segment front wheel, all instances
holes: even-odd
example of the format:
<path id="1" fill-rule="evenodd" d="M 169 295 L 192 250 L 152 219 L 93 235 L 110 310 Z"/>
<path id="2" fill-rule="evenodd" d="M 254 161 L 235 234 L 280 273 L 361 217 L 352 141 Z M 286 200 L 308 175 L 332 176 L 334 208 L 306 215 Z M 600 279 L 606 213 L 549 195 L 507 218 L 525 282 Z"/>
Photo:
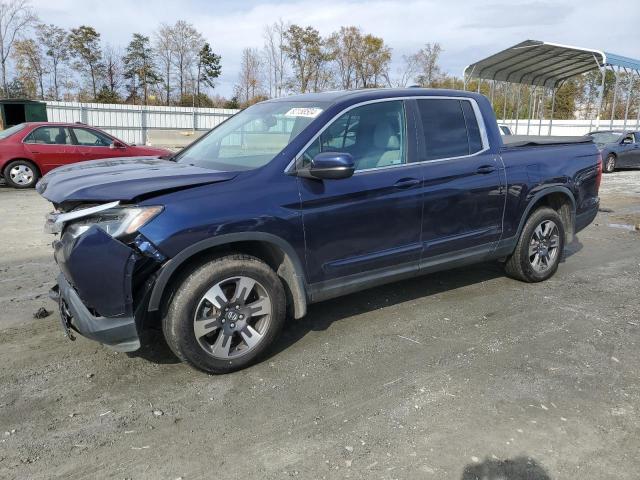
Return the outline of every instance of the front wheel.
<path id="1" fill-rule="evenodd" d="M 215 259 L 201 266 L 188 275 L 178 287 L 163 319 L 163 331 L 168 344 L 174 353 L 183 361 L 198 369 L 214 374 L 226 373 L 244 368 L 259 358 L 272 345 L 283 325 L 286 313 L 284 289 L 281 280 L 269 266 L 255 257 L 243 255 L 230 255 Z"/>
<path id="2" fill-rule="evenodd" d="M 513 253 L 506 263 L 505 268 L 508 275 L 519 280 L 527 282 L 538 282 L 546 280 L 556 273 L 564 250 L 565 232 L 561 217 L 554 209 L 543 207 L 534 211 L 526 221 L 520 237 Z"/>
<path id="3" fill-rule="evenodd" d="M 609 155 L 608 155 L 605 161 L 604 167 L 603 169 L 604 173 L 613 173 L 616 167 L 616 156 L 612 154 L 611 154 Z"/>
<path id="4" fill-rule="evenodd" d="M 14 160 L 5 167 L 3 174 L 7 185 L 16 188 L 22 189 L 34 187 L 39 177 L 37 168 L 30 162 L 26 160 Z"/>

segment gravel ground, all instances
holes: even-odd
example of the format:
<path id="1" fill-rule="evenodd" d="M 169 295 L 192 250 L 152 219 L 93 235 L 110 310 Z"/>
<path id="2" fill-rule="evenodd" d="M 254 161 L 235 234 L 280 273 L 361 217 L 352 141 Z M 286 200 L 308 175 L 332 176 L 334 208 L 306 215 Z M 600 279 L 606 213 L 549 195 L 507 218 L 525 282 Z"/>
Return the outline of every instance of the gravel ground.
<path id="1" fill-rule="evenodd" d="M 312 306 L 306 319 L 290 322 L 272 355 L 260 364 L 236 374 L 211 377 L 185 367 L 170 354 L 160 335 L 152 335 L 139 355 L 118 354 L 82 338 L 73 343 L 63 339 L 56 311 L 42 320 L 32 318 L 38 308 L 55 309 L 46 296 L 56 273 L 50 250 L 51 237 L 41 233 L 44 214 L 50 207 L 32 191 L 14 191 L 0 186 L 0 229 L 3 249 L 0 282 L 0 479 L 96 478 L 168 479 L 245 478 L 489 479 L 528 480 L 565 479 L 637 479 L 640 468 L 640 354 L 637 343 L 640 332 L 640 235 L 632 226 L 640 222 L 640 171 L 627 171 L 604 176 L 602 192 L 602 211 L 592 226 L 580 233 L 554 279 L 531 286 L 506 278 L 495 264 L 485 264 L 402 282 Z"/>

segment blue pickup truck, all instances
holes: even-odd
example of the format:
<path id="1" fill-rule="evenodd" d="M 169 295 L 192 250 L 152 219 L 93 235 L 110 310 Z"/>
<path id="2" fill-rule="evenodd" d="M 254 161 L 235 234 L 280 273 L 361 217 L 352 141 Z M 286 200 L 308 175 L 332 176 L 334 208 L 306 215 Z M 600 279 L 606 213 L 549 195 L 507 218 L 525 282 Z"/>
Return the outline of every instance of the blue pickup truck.
<path id="1" fill-rule="evenodd" d="M 566 243 L 597 216 L 602 165 L 599 152 L 589 137 L 502 137 L 487 98 L 470 92 L 409 88 L 314 93 L 266 101 L 240 112 L 167 161 L 149 157 L 87 162 L 56 169 L 41 179 L 36 189 L 56 207 L 47 217 L 45 229 L 60 236 L 54 242 L 54 254 L 61 271 L 51 295 L 59 304 L 63 326 L 70 336 L 78 333 L 121 351 L 137 350 L 145 325 L 160 324 L 168 345 L 180 359 L 205 372 L 222 373 L 244 368 L 266 352 L 288 317 L 304 318 L 309 304 L 397 280 L 486 260 L 503 262 L 507 274 L 524 282 L 541 282 L 556 273 Z"/>

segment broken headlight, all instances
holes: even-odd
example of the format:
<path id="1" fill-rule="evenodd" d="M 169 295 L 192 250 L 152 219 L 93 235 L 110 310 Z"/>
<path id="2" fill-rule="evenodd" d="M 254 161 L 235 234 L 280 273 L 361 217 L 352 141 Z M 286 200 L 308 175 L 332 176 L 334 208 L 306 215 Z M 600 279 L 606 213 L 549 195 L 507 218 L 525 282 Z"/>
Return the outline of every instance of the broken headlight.
<path id="1" fill-rule="evenodd" d="M 64 231 L 76 237 L 87 231 L 90 227 L 95 225 L 103 230 L 112 237 L 117 238 L 125 237 L 136 232 L 143 226 L 159 214 L 162 210 L 162 206 L 148 206 L 144 207 L 121 207 L 113 208 L 85 217 L 80 218 L 68 224 Z"/>

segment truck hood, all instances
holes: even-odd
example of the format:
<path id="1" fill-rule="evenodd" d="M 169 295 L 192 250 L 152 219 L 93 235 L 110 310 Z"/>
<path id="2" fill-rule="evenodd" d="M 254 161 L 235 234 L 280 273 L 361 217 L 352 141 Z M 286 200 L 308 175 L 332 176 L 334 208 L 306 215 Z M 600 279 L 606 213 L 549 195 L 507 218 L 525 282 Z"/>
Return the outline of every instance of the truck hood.
<path id="1" fill-rule="evenodd" d="M 55 169 L 43 177 L 36 186 L 37 191 L 46 199 L 56 204 L 81 201 L 130 201 L 140 197 L 156 194 L 166 191 L 230 180 L 236 176 L 237 172 L 222 172 L 160 159 L 156 157 L 131 157 L 82 162 Z"/>

